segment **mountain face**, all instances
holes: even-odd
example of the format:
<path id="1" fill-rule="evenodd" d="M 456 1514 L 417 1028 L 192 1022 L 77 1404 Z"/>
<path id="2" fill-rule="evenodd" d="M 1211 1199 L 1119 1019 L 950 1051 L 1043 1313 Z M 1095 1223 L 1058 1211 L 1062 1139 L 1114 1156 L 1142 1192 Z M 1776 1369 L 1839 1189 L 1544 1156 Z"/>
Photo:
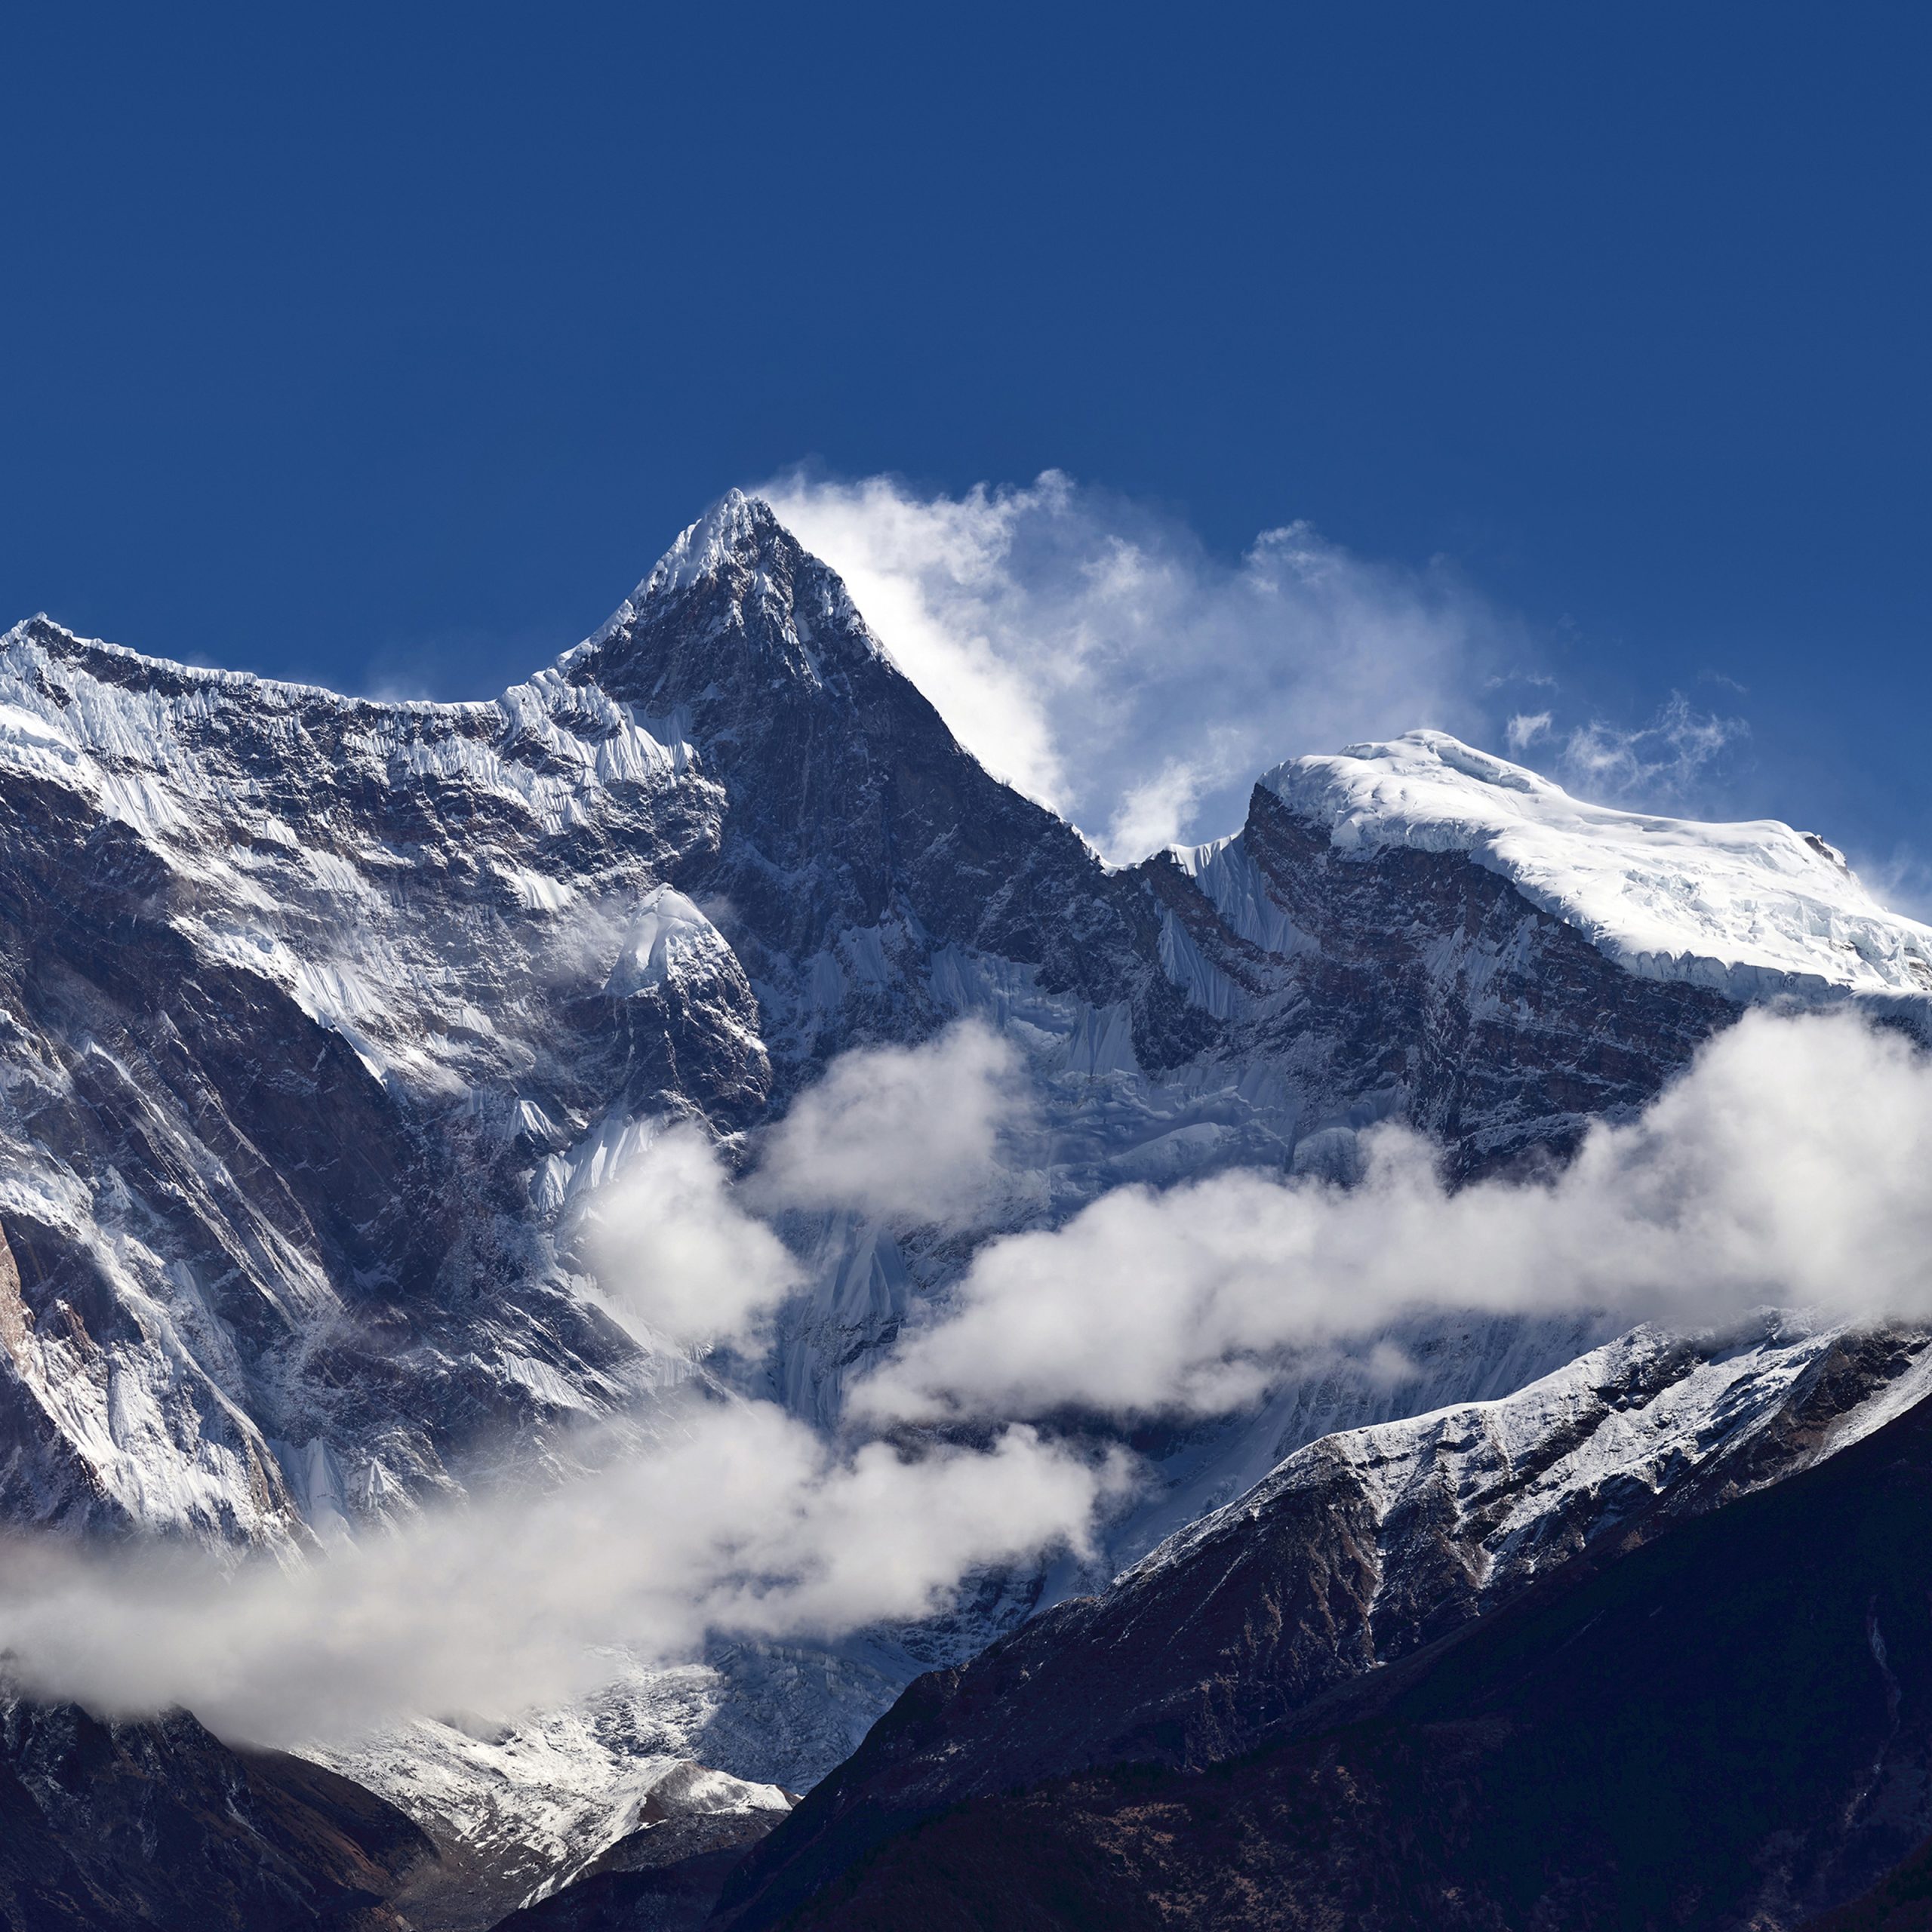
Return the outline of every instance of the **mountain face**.
<path id="1" fill-rule="evenodd" d="M 171 1529 L 207 1537 L 291 1543 L 471 1479 L 479 1444 L 536 1441 L 570 1414 L 621 1409 L 663 1373 L 574 1292 L 555 1236 L 564 1209 L 640 1121 L 696 1110 L 724 1134 L 755 1122 L 824 1055 L 855 1038 L 922 1036 L 955 1011 L 933 969 L 944 955 L 958 981 L 1002 949 L 1069 1012 L 1118 1014 L 1118 1054 L 1168 1063 L 1211 1030 L 1158 968 L 1156 915 L 1134 883 L 1106 875 L 1069 829 L 987 778 L 878 652 L 835 578 L 742 500 L 688 536 L 600 637 L 493 705 L 381 706 L 234 675 L 181 672 L 29 623 L 0 649 L 0 752 L 10 817 L 4 867 L 7 1164 L 8 1464 L 0 1500 L 13 1519 Z"/>
<path id="2" fill-rule="evenodd" d="M 1635 1550 L 1587 1549 L 1503 1607 L 1313 1703 L 1257 1746 L 1189 1770 L 1158 1755 L 969 1798 L 912 1830 L 880 1833 L 863 1854 L 783 1921 L 800 1928 L 1177 1927 L 1274 1932 L 1345 1925 L 1367 1931 L 1686 1927 L 1720 1932 L 1802 1925 L 1899 1865 L 1932 1828 L 1932 1628 L 1923 1556 L 1932 1521 L 1932 1404 L 1923 1402 L 1831 1460 L 1706 1515 L 1674 1522 Z M 1925 1853 L 1826 1924 L 1912 1924 L 1923 1900 Z M 750 1862 L 768 1878 L 804 1811 Z M 734 1925 L 777 1922 L 741 1905 Z"/>
<path id="3" fill-rule="evenodd" d="M 571 1418 L 625 1412 L 686 1363 L 641 1350 L 582 1297 L 562 1231 L 574 1203 L 653 1118 L 696 1112 L 728 1137 L 764 1120 L 833 1051 L 858 1041 L 920 1039 L 964 1011 L 986 1015 L 1026 1047 L 1047 1120 L 1035 1217 L 1056 1220 L 1123 1179 L 1168 1180 L 1220 1164 L 1333 1163 L 1353 1128 L 1395 1115 L 1429 1128 L 1464 1172 L 1566 1147 L 1589 1118 L 1641 1104 L 1749 996 L 1882 998 L 1918 1015 L 1932 971 L 1926 934 L 1864 902 L 1829 848 L 1774 827 L 1752 839 L 1577 808 L 1540 780 L 1428 734 L 1338 761 L 1421 795 L 1388 798 L 1312 759 L 1270 774 L 1235 839 L 1109 872 L 1060 820 L 987 777 L 888 660 L 838 583 L 756 503 L 734 495 L 685 535 L 597 636 L 489 704 L 383 704 L 145 660 L 34 620 L 0 639 L 0 891 L 1 1266 L 0 1503 L 8 1518 L 297 1547 L 540 1454 Z M 828 1240 L 817 1296 L 789 1315 L 774 1383 L 801 1413 L 833 1416 L 843 1379 L 952 1266 L 904 1230 L 848 1227 Z M 1650 839 L 1664 896 L 1709 897 L 1709 875 L 1740 878 L 1752 913 L 1633 952 L 1602 878 L 1619 835 Z M 1531 861 L 1478 820 L 1500 798 L 1596 869 Z"/>
<path id="4" fill-rule="evenodd" d="M 989 777 L 894 666 L 838 581 L 757 503 L 734 494 L 687 532 L 596 635 L 491 703 L 396 705 L 155 662 L 34 619 L 0 641 L 0 1516 L 73 1534 L 161 1534 L 296 1561 L 446 1496 L 567 1467 L 582 1423 L 645 1429 L 666 1385 L 725 1371 L 621 1331 L 589 1298 L 572 1229 L 581 1202 L 666 1117 L 699 1120 L 735 1161 L 832 1054 L 857 1043 L 917 1041 L 972 1014 L 1020 1049 L 1038 1107 L 1023 1186 L 963 1235 L 833 1214 L 797 1235 L 808 1275 L 750 1392 L 830 1426 L 846 1389 L 993 1234 L 1060 1221 L 1124 1181 L 1163 1184 L 1237 1164 L 1348 1177 L 1359 1129 L 1400 1118 L 1434 1135 L 1459 1177 L 1560 1161 L 1591 1120 L 1638 1108 L 1749 1003 L 1846 1004 L 1932 1038 L 1932 934 L 1877 908 L 1823 841 L 1774 825 L 1706 827 L 1582 806 L 1534 774 L 1430 732 L 1284 765 L 1262 780 L 1233 838 L 1110 869 L 1060 819 Z M 755 1783 L 809 1785 L 844 1758 L 918 1669 L 959 1664 L 1072 1576 L 1023 1580 L 942 1628 L 813 1654 L 747 1644 L 494 1742 L 417 1725 L 338 1761 L 426 1821 L 446 1857 L 555 1876 L 620 1838 L 638 1763 L 696 1758 Z M 1416 1371 L 1393 1383 L 1340 1367 L 1278 1389 L 1257 1413 L 1152 1443 L 1154 1482 L 1107 1554 L 1128 1563 L 1333 1432 L 1511 1394 L 1607 1340 L 1599 1324 L 1492 1320 L 1403 1337 Z M 1743 1350 L 1763 1371 L 1726 1383 L 1715 1343 L 1630 1342 L 1589 1371 L 1603 1414 L 1677 1417 L 1617 1479 L 1655 1496 L 1713 1474 L 1720 1414 L 1657 1390 L 1721 1386 L 1759 1421 L 1764 1471 L 1721 1462 L 1737 1487 L 1788 1469 L 1872 1402 L 1907 1345 L 1792 1334 Z M 1380 1585 L 1290 1669 L 1324 1682 L 1503 1601 L 1528 1573 L 1472 1507 L 1394 1503 L 1331 1460 L 1283 1555 Z M 1603 1533 L 1588 1487 L 1542 1499 L 1497 1489 L 1565 1550 Z M 1160 1715 L 1101 1702 L 1052 1748 L 1097 1763 Z M 1444 1450 L 1389 1449 L 1430 1497 L 1491 1478 Z M 1320 1530 L 1331 1511 L 1358 1526 L 1347 1564 Z M 1554 1422 L 1535 1453 L 1564 1463 Z"/>

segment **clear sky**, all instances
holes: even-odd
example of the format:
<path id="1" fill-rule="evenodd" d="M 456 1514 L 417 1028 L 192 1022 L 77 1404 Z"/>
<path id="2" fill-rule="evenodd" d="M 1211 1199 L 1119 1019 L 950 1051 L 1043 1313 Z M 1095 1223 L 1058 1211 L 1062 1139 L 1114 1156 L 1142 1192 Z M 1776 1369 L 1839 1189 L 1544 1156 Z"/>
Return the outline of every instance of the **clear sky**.
<path id="1" fill-rule="evenodd" d="M 1749 724 L 1706 774 L 1706 801 L 1799 819 L 1878 858 L 1931 847 L 1932 589 L 1927 576 L 1932 8 L 1903 5 L 943 6 L 11 8 L 1 24 L 0 620 L 38 610 L 146 651 L 362 688 L 485 695 L 583 634 L 709 499 L 808 462 L 832 481 L 894 473 L 914 503 L 1062 471 L 1213 568 L 1232 568 L 1260 532 L 1301 518 L 1356 558 L 1457 577 L 1555 685 L 1558 719 L 1638 728 L 1669 699 Z"/>

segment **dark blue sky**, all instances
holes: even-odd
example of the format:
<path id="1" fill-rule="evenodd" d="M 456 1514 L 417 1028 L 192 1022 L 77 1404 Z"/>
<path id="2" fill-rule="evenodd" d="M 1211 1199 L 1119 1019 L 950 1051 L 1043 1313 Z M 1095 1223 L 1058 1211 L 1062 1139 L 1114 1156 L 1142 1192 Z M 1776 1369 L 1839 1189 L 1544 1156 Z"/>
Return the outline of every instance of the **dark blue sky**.
<path id="1" fill-rule="evenodd" d="M 932 488 L 1029 478 L 1045 466 L 1169 506 L 1230 555 L 1262 528 L 1300 516 L 1358 552 L 1418 563 L 1446 551 L 1604 712 L 1638 722 L 1674 687 L 1750 718 L 1734 803 L 1819 824 L 1875 853 L 1925 844 L 1932 606 L 1927 583 L 1929 11 L 1922 5 L 1008 7 L 8 9 L 0 38 L 6 88 L 0 348 L 0 616 L 38 610 L 146 650 L 365 688 L 397 681 L 482 695 L 582 634 L 712 496 L 806 457 L 845 475 L 891 469 Z"/>

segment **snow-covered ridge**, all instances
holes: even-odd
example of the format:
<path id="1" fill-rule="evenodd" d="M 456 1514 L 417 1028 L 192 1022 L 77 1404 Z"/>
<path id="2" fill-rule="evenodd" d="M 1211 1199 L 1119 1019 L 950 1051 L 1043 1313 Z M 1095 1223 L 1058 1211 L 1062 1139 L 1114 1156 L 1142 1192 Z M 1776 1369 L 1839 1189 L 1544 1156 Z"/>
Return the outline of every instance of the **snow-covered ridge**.
<path id="1" fill-rule="evenodd" d="M 1421 1504 L 1433 1524 L 1468 1548 L 1472 1577 L 1491 1598 L 1622 1523 L 1638 1498 L 1664 1497 L 1705 1469 L 1730 1463 L 1739 1494 L 1850 1448 L 1924 1399 L 1932 1388 L 1932 1354 L 1921 1334 L 1906 1337 L 1891 1373 L 1866 1383 L 1814 1438 L 1801 1432 L 1751 1474 L 1748 1454 L 1755 1439 L 1783 1426 L 1854 1332 L 1765 1311 L 1758 1334 L 1686 1336 L 1644 1324 L 1501 1398 L 1456 1403 L 1422 1414 L 1337 1432 L 1296 1450 L 1246 1494 L 1175 1533 L 1115 1580 L 1118 1591 L 1159 1589 L 1164 1577 L 1217 1544 L 1238 1548 L 1284 1494 L 1332 1491 L 1339 1473 L 1371 1503 L 1374 1519 L 1386 1527 Z"/>
<path id="2" fill-rule="evenodd" d="M 1337 853 L 1366 854 L 1393 848 L 1460 853 L 1506 878 L 1537 906 L 1574 927 L 1624 968 L 1645 977 L 1693 982 L 1740 999 L 1932 993 L 1932 929 L 1884 909 L 1826 841 L 1774 820 L 1710 823 L 1620 811 L 1576 800 L 1549 779 L 1436 732 L 1423 730 L 1388 742 L 1353 745 L 1337 755 L 1291 759 L 1261 780 L 1299 817 L 1325 824 Z"/>

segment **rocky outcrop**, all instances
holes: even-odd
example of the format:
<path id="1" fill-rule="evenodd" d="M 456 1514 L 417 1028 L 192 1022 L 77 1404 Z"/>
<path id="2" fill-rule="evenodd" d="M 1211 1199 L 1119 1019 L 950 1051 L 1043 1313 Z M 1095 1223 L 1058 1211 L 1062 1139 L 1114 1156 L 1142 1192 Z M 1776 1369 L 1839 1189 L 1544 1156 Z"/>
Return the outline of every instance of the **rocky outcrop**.
<path id="1" fill-rule="evenodd" d="M 435 1856 L 427 1839 L 406 1817 L 349 1780 L 295 1757 L 226 1748 L 185 1712 L 141 1722 L 104 1722 L 72 1706 L 37 1706 L 9 1697 L 0 1718 L 0 1921 L 20 1932 L 291 1932 L 326 1926 L 335 1932 L 407 1932 L 407 1922 L 389 1903 L 409 1872 Z"/>

